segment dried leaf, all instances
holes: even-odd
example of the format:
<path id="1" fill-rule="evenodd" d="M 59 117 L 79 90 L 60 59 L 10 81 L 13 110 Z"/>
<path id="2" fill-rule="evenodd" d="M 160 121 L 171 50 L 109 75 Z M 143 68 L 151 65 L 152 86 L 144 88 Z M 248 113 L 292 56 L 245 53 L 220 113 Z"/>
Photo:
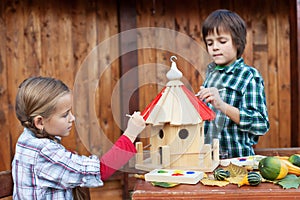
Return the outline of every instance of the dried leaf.
<path id="1" fill-rule="evenodd" d="M 238 176 L 230 177 L 226 179 L 229 183 L 236 184 L 238 185 L 240 181 L 241 182 L 242 181 L 245 175 L 236 175 Z"/>
<path id="2" fill-rule="evenodd" d="M 277 184 L 281 186 L 282 186 L 283 189 L 298 188 L 300 184 L 300 178 L 293 174 L 289 174 L 284 178 L 280 180 L 276 181 L 275 180 L 275 184 Z"/>
<path id="3" fill-rule="evenodd" d="M 235 165 L 231 163 L 226 167 L 224 169 L 229 171 L 230 173 L 230 177 L 241 176 L 243 176 L 247 174 L 248 172 L 246 168 Z"/>
<path id="4" fill-rule="evenodd" d="M 145 180 L 145 178 L 144 174 L 134 174 L 134 177 L 138 179 L 142 179 Z"/>
<path id="5" fill-rule="evenodd" d="M 220 181 L 208 179 L 203 179 L 200 181 L 203 185 L 210 186 L 217 186 L 221 187 L 225 186 L 229 184 L 229 182 L 225 181 Z"/>
<path id="6" fill-rule="evenodd" d="M 150 183 L 154 186 L 157 186 L 167 188 L 175 187 L 176 186 L 180 184 L 178 183 L 174 183 L 160 182 L 152 182 Z"/>

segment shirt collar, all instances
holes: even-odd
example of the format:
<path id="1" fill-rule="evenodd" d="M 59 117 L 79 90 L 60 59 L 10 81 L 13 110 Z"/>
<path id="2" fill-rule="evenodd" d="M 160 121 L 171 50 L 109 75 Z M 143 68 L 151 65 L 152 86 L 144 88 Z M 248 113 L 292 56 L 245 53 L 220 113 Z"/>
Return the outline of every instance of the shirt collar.
<path id="1" fill-rule="evenodd" d="M 235 62 L 228 66 L 226 66 L 222 68 L 218 68 L 216 69 L 217 65 L 214 62 L 209 64 L 208 67 L 210 71 L 216 70 L 220 71 L 225 71 L 226 73 L 235 72 L 233 71 L 244 62 L 243 58 L 240 58 L 235 61 Z"/>
<path id="2" fill-rule="evenodd" d="M 36 138 L 36 136 L 30 129 L 26 128 L 24 128 L 24 132 L 27 134 L 30 134 L 31 136 Z M 61 139 L 63 139 L 59 136 L 54 136 L 56 142 L 60 144 L 61 143 Z"/>

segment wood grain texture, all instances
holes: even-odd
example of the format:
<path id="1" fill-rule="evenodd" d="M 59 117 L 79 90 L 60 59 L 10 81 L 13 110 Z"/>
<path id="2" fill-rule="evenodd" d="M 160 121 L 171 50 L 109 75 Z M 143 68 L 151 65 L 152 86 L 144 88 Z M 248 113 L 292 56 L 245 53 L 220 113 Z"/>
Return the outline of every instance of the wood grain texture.
<path id="1" fill-rule="evenodd" d="M 155 187 L 150 183 L 142 180 L 138 180 L 135 190 L 132 196 L 132 200 L 158 200 L 166 198 L 171 199 L 208 199 L 212 200 L 217 199 L 253 199 L 257 199 L 266 200 L 271 198 L 274 199 L 283 199 L 285 198 L 290 199 L 299 196 L 300 190 L 286 190 L 282 189 L 280 185 L 275 185 L 272 183 L 263 183 L 258 186 L 254 187 L 250 186 L 244 186 L 238 189 L 237 185 L 230 184 L 226 186 L 222 187 L 217 187 L 205 186 L 200 183 L 193 185 L 184 184 L 171 188 L 167 188 Z"/>
<path id="2" fill-rule="evenodd" d="M 0 133 L 0 138 L 2 138 L 0 141 L 0 162 L 4 164 L 0 164 L 0 171 L 9 169 L 12 155 L 11 142 L 11 135 L 9 125 L 8 127 L 9 122 L 8 118 L 9 118 L 10 109 L 11 105 L 9 104 L 8 95 L 8 87 L 7 83 L 8 79 L 7 75 L 6 58 L 6 50 L 5 48 L 0 48 L 0 103 L 0 124 L 2 124 L 2 129 Z M 3 47 L 6 45 L 6 35 L 5 30 L 6 30 L 5 26 L 5 22 L 3 17 L 1 17 L 0 20 L 0 45 Z M 5 12 L 4 8 L 4 4 L 1 4 L 0 9 L 1 16 L 3 16 L 4 12 Z"/>
<path id="3" fill-rule="evenodd" d="M 280 142 L 280 147 L 289 147 L 291 142 L 291 118 L 290 120 L 291 114 L 291 84 L 290 86 L 291 80 L 290 81 L 291 73 L 290 75 L 291 69 L 285 66 L 290 66 L 290 35 L 289 37 L 290 31 L 290 27 L 289 23 L 285 23 L 289 20 L 287 15 L 285 13 L 289 13 L 288 5 L 282 2 L 283 1 L 278 1 L 277 10 L 277 21 L 276 21 L 278 29 L 277 30 L 277 42 L 278 42 L 277 46 L 278 72 L 278 91 L 279 89 L 278 98 L 278 105 L 279 105 L 278 109 L 284 112 L 280 112 L 279 117 L 279 135 L 278 137 Z"/>
<path id="4" fill-rule="evenodd" d="M 3 0 L 0 5 L 0 120 L 1 124 L 0 141 L 0 170 L 6 170 L 10 169 L 16 142 L 23 129 L 16 118 L 14 111 L 15 98 L 18 86 L 26 77 L 39 75 L 56 77 L 62 79 L 72 90 L 76 76 L 84 61 L 92 50 L 99 44 L 112 36 L 130 28 L 153 27 L 167 28 L 185 34 L 203 46 L 201 35 L 201 25 L 203 21 L 213 10 L 221 8 L 230 9 L 238 13 L 246 22 L 248 31 L 246 48 L 243 57 L 246 63 L 258 69 L 264 78 L 269 116 L 271 127 L 269 132 L 259 140 L 257 147 L 288 147 L 300 145 L 299 128 L 299 114 L 300 110 L 299 97 L 300 88 L 299 73 L 299 2 L 294 0 L 285 1 L 279 0 L 257 0 L 251 1 L 231 0 L 216 0 L 212 1 L 198 0 L 192 0 L 187 3 L 182 0 L 177 0 L 171 3 L 165 0 L 159 1 L 144 0 L 131 2 L 94 0 L 88 1 L 81 0 L 51 1 L 25 0 L 15 1 Z M 79 132 L 73 128 L 69 137 L 63 140 L 63 144 L 69 149 L 76 150 L 79 154 L 90 155 L 91 152 L 82 141 L 89 141 L 87 146 L 92 146 L 93 151 L 101 154 L 103 141 L 93 136 L 98 133 L 94 127 L 98 124 L 104 131 L 108 139 L 113 142 L 119 137 L 126 124 L 126 119 L 123 115 L 125 108 L 129 110 L 143 110 L 155 97 L 167 81 L 165 75 L 170 66 L 170 56 L 178 55 L 178 68 L 184 72 L 184 81 L 194 93 L 198 90 L 204 79 L 204 67 L 194 66 L 183 56 L 177 54 L 186 43 L 177 36 L 172 35 L 162 39 L 162 35 L 142 37 L 136 35 L 106 46 L 105 51 L 99 52 L 96 64 L 110 65 L 103 73 L 95 92 L 87 91 L 83 94 L 87 96 L 86 101 L 78 108 L 83 112 L 96 112 L 97 119 L 91 119 L 91 125 L 84 127 L 83 132 L 87 133 L 79 136 Z M 117 83 L 126 71 L 138 67 L 135 79 L 131 80 L 135 89 L 139 88 L 131 98 L 130 105 L 125 105 L 121 96 L 112 96 L 114 89 L 123 87 Z M 125 48 L 134 43 L 138 51 L 121 58 L 117 56 L 121 48 Z M 89 71 L 89 76 L 96 78 L 99 71 Z M 161 49 L 164 45 L 176 50 L 172 52 Z M 199 56 L 198 52 L 189 52 L 193 59 Z M 142 47 L 152 43 L 156 48 L 147 49 Z M 113 113 L 112 98 L 114 102 L 115 113 Z M 122 126 L 116 123 L 124 119 Z M 144 142 L 148 138 L 140 138 Z"/>
<path id="5" fill-rule="evenodd" d="M 271 198 L 274 199 L 284 199 L 282 198 L 292 199 L 300 195 L 300 190 L 296 190 L 292 189 L 288 190 L 284 189 L 280 186 L 272 183 L 262 183 L 259 185 L 254 187 L 250 186 L 237 187 L 237 185 L 231 184 L 221 187 L 206 186 L 200 183 L 190 185 L 186 184 L 182 184 L 172 188 L 167 188 L 155 187 L 149 182 L 142 180 L 137 180 L 134 189 L 132 197 L 133 200 L 156 200 L 165 198 L 174 199 L 242 199 L 257 199 L 266 200 Z M 255 149 L 255 151 L 258 155 L 273 156 L 287 156 L 296 153 L 300 153 L 300 148 L 261 148 L 259 149 Z"/>

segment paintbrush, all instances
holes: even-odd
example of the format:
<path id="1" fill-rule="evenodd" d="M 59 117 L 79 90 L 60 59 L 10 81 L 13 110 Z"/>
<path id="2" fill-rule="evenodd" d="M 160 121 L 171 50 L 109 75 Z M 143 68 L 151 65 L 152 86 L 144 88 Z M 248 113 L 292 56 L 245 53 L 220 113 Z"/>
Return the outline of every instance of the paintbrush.
<path id="1" fill-rule="evenodd" d="M 220 92 L 226 90 L 226 88 L 222 88 L 217 90 Z M 200 95 L 199 91 L 197 94 L 195 94 L 196 97 Z"/>

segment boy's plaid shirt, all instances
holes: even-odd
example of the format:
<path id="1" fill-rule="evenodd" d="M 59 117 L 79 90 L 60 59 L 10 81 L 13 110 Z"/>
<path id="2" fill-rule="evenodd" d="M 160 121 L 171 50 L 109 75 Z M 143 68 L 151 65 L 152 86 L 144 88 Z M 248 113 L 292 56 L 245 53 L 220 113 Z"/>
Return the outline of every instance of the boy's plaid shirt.
<path id="1" fill-rule="evenodd" d="M 223 113 L 216 109 L 210 104 L 207 105 L 216 112 L 216 119 L 212 121 L 205 121 L 205 127 L 206 143 L 211 143 L 213 138 L 218 138 L 220 142 L 220 151 L 227 151 L 229 157 L 238 157 L 254 155 L 253 145 L 257 144 L 259 136 L 264 135 L 269 129 L 269 124 L 264 87 L 263 79 L 256 69 L 245 64 L 243 59 L 239 58 L 236 62 L 229 66 L 222 68 L 216 68 L 215 64 L 211 63 L 208 68 L 203 86 L 207 88 L 211 87 L 215 87 L 219 89 L 225 88 L 226 89 L 220 92 L 220 96 L 223 100 L 225 102 L 239 109 L 240 113 L 240 124 L 238 125 L 231 120 Z"/>

